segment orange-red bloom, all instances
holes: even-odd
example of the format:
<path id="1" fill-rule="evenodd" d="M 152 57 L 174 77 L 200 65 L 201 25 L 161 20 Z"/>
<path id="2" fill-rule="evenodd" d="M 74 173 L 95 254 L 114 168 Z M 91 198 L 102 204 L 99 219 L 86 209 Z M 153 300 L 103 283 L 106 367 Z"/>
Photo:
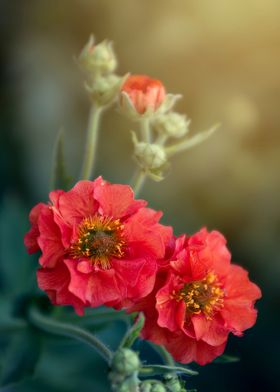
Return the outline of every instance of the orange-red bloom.
<path id="1" fill-rule="evenodd" d="M 257 312 L 254 308 L 255 301 L 262 296 L 260 289 L 248 279 L 248 274 L 243 268 L 230 263 L 230 254 L 227 248 L 225 239 L 217 230 L 209 233 L 203 229 L 190 237 L 182 236 L 177 239 L 174 253 L 163 267 L 158 276 L 155 288 L 152 294 L 135 306 L 133 310 L 143 310 L 146 316 L 146 322 L 142 333 L 143 337 L 156 343 L 164 345 L 177 361 L 187 363 L 194 361 L 202 365 L 208 363 L 223 352 L 230 332 L 240 337 L 244 330 L 251 327 L 255 324 Z"/>
<path id="2" fill-rule="evenodd" d="M 148 112 L 151 113 L 155 112 L 160 106 L 163 102 L 166 96 L 165 89 L 161 81 L 153 79 L 147 76 L 143 75 L 130 75 L 126 80 L 122 87 L 121 91 L 120 102 L 121 107 L 126 106 L 127 100 L 132 108 L 129 109 L 135 110 L 138 114 L 142 115 Z"/>
<path id="3" fill-rule="evenodd" d="M 50 193 L 51 204 L 40 203 L 33 208 L 30 214 L 31 230 L 25 235 L 25 244 L 30 254 L 41 249 L 42 254 L 39 260 L 41 267 L 38 271 L 37 275 L 39 287 L 47 293 L 54 304 L 61 305 L 72 305 L 78 314 L 82 314 L 85 306 L 95 307 L 104 304 L 118 308 L 127 306 L 149 294 L 153 288 L 158 267 L 158 260 L 164 256 L 166 245 L 172 237 L 172 229 L 158 223 L 162 213 L 146 208 L 145 200 L 134 200 L 133 192 L 129 186 L 107 183 L 100 177 L 94 181 L 80 181 L 68 192 L 57 190 Z"/>

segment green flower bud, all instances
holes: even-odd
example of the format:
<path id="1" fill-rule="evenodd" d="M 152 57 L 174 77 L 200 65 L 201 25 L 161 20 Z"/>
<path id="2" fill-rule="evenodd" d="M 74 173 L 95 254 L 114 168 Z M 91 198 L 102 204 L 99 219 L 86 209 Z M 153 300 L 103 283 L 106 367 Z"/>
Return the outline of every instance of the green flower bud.
<path id="1" fill-rule="evenodd" d="M 116 390 L 118 392 L 139 392 L 139 381 L 138 377 L 134 374 L 128 378 L 121 384 L 120 384 Z"/>
<path id="2" fill-rule="evenodd" d="M 164 380 L 164 384 L 170 392 L 182 392 L 186 391 L 176 375 L 171 374 L 167 374 L 163 376 Z"/>
<path id="3" fill-rule="evenodd" d="M 165 392 L 167 391 L 163 384 L 159 382 L 149 382 L 149 380 L 148 380 L 141 383 L 140 388 L 140 392 Z"/>
<path id="4" fill-rule="evenodd" d="M 134 372 L 138 370 L 140 365 L 140 361 L 138 355 L 133 351 L 129 349 L 125 348 L 120 348 L 116 353 L 113 359 L 112 364 L 112 372 L 114 372 L 126 375 L 130 375 Z"/>
<path id="5" fill-rule="evenodd" d="M 116 69 L 117 64 L 117 60 L 112 47 L 112 42 L 106 40 L 96 45 L 95 44 L 93 35 L 91 35 L 88 42 L 82 50 L 78 58 L 78 62 L 80 66 L 85 72 L 93 75 L 97 73 L 102 74 L 106 74 L 112 72 Z"/>
<path id="6" fill-rule="evenodd" d="M 187 116 L 174 112 L 168 112 L 170 113 L 163 114 L 156 117 L 153 122 L 152 125 L 155 131 L 167 137 L 181 138 L 188 133 L 189 129 L 190 120 L 185 117 Z"/>
<path id="7" fill-rule="evenodd" d="M 164 148 L 156 144 L 152 144 L 143 142 L 138 142 L 135 146 L 134 153 L 137 160 L 139 164 L 143 169 L 148 170 L 153 170 L 158 169 L 165 165 L 167 161 L 167 160 Z"/>
<path id="8" fill-rule="evenodd" d="M 109 74 L 109 75 L 97 77 L 91 84 L 87 83 L 86 82 L 85 87 L 91 98 L 95 102 L 100 106 L 104 106 L 109 104 L 113 102 L 116 98 L 123 82 L 126 77 L 122 78 L 114 74 Z"/>

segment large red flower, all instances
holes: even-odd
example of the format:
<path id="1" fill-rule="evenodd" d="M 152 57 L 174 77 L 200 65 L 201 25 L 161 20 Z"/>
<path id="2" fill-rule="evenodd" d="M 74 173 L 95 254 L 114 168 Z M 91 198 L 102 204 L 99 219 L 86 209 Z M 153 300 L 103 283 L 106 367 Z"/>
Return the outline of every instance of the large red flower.
<path id="1" fill-rule="evenodd" d="M 225 239 L 217 230 L 209 233 L 203 229 L 191 237 L 182 236 L 177 239 L 174 252 L 168 263 L 162 265 L 162 268 L 158 275 L 154 291 L 146 298 L 133 307 L 133 311 L 145 311 L 146 321 L 142 334 L 144 338 L 165 346 L 177 361 L 184 363 L 195 361 L 202 365 L 211 361 L 223 352 L 230 332 L 240 337 L 244 330 L 251 327 L 255 324 L 257 312 L 254 308 L 255 301 L 262 296 L 260 289 L 248 279 L 248 274 L 243 268 L 230 263 L 230 254 L 227 248 Z"/>
<path id="2" fill-rule="evenodd" d="M 164 256 L 166 246 L 172 237 L 172 229 L 158 223 L 161 213 L 145 207 L 147 203 L 143 200 L 134 200 L 133 192 L 129 186 L 125 185 L 110 184 L 100 177 L 94 181 L 80 181 L 68 192 L 57 190 L 50 193 L 51 204 L 38 203 L 32 210 L 30 214 L 31 230 L 25 235 L 25 244 L 30 254 L 41 249 L 42 254 L 39 260 L 42 268 L 38 270 L 37 276 L 39 287 L 47 293 L 54 304 L 63 305 L 72 305 L 78 314 L 82 314 L 85 306 L 95 307 L 104 304 L 118 308 L 129 306 L 136 301 L 150 293 L 153 288 L 158 267 L 158 260 Z"/>

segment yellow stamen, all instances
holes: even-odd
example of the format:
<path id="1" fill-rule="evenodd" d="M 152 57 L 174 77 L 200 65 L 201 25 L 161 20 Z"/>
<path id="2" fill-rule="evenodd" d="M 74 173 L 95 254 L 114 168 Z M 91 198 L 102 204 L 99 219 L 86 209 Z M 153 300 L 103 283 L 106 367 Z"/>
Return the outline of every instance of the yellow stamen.
<path id="1" fill-rule="evenodd" d="M 203 279 L 199 281 L 195 281 L 184 284 L 186 285 L 176 293 L 173 290 L 172 297 L 179 301 L 183 300 L 186 305 L 187 311 L 192 314 L 198 314 L 203 313 L 207 319 L 211 319 L 215 312 L 219 310 L 223 307 L 223 303 L 224 291 L 221 287 L 216 275 L 213 273 L 208 273 L 208 275 Z"/>
<path id="2" fill-rule="evenodd" d="M 125 241 L 123 235 L 123 225 L 119 219 L 115 219 L 98 215 L 90 216 L 82 220 L 77 229 L 77 240 L 72 243 L 70 247 L 70 255 L 75 259 L 84 258 L 89 258 L 93 264 L 103 269 L 108 269 L 111 267 L 110 260 L 112 257 L 121 258 L 124 254 Z"/>

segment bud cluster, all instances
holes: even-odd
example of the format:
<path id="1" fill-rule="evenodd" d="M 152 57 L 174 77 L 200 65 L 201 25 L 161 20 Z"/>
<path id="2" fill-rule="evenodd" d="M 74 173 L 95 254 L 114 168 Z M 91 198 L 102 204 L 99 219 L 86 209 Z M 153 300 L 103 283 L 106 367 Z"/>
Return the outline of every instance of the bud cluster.
<path id="1" fill-rule="evenodd" d="M 77 60 L 82 70 L 86 76 L 85 88 L 93 102 L 99 106 L 106 106 L 112 103 L 117 97 L 120 89 L 126 77 L 121 77 L 115 74 L 114 72 L 117 66 L 117 59 L 113 49 L 112 42 L 107 40 L 106 40 L 96 45 L 93 35 L 91 35 L 88 42 L 82 50 Z"/>
<path id="2" fill-rule="evenodd" d="M 85 88 L 95 106 L 100 107 L 106 107 L 114 102 L 118 102 L 119 111 L 140 126 L 140 136 L 136 137 L 133 131 L 132 138 L 134 149 L 133 156 L 139 167 L 141 176 L 147 176 L 156 181 L 161 181 L 164 177 L 169 166 L 169 158 L 173 155 L 192 147 L 206 139 L 212 133 L 213 129 L 189 138 L 189 130 L 190 120 L 186 115 L 178 113 L 173 110 L 174 105 L 181 95 L 167 93 L 165 87 L 161 81 L 145 75 L 126 75 L 120 78 L 115 72 L 117 65 L 117 59 L 112 46 L 112 42 L 106 40 L 96 45 L 93 35 L 91 35 L 88 42 L 82 50 L 78 58 L 78 63 L 86 75 Z M 176 143 L 170 144 L 170 139 L 177 139 Z"/>

